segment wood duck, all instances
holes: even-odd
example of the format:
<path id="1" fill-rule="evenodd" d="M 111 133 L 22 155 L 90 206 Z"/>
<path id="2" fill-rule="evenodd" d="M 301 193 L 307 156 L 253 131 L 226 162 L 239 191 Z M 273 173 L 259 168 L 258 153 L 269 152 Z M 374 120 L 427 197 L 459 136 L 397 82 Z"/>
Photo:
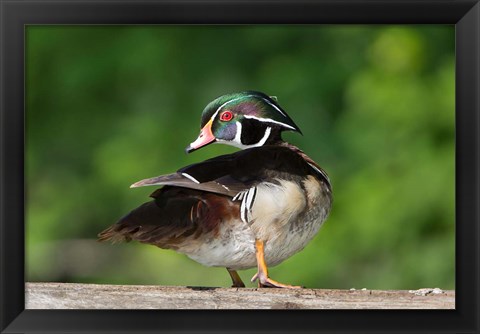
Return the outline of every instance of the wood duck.
<path id="1" fill-rule="evenodd" d="M 185 149 L 188 153 L 213 143 L 223 143 L 242 148 L 238 152 L 217 157 L 179 169 L 176 173 L 154 177 L 134 183 L 131 188 L 146 186 L 164 186 L 151 194 L 152 200 L 135 209 L 98 235 L 100 241 L 127 241 L 134 240 L 179 252 L 206 266 L 226 267 L 236 288 L 245 286 L 236 270 L 258 267 L 251 281 L 258 280 L 258 287 L 299 288 L 278 282 L 269 277 L 267 266 L 275 266 L 304 248 L 316 234 L 330 212 L 332 201 L 332 192 L 328 175 L 316 163 L 298 148 L 282 140 L 281 133 L 288 130 L 301 133 L 300 129 L 279 105 L 275 98 L 254 90 L 221 96 L 207 105 L 202 114 L 200 135 Z"/>

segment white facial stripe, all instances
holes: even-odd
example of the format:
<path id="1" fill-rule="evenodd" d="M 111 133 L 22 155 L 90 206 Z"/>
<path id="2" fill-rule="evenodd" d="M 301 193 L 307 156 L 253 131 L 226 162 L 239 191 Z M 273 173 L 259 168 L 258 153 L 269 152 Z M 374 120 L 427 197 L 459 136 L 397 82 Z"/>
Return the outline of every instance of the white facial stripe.
<path id="1" fill-rule="evenodd" d="M 280 113 L 284 116 L 287 117 L 287 115 L 280 109 L 275 105 L 273 104 L 268 100 L 262 97 L 263 100 L 273 107 Z"/>
<path id="2" fill-rule="evenodd" d="M 224 103 L 219 107 L 218 108 L 215 112 L 211 118 L 212 122 L 214 120 L 220 110 L 228 104 L 232 102 L 236 101 L 245 97 L 249 97 L 252 95 L 247 95 L 249 96 L 243 96 L 235 98 L 232 99 Z"/>
<path id="3" fill-rule="evenodd" d="M 271 127 L 267 127 L 267 128 L 264 135 L 260 141 L 254 144 L 248 145 L 243 144 L 241 141 L 241 124 L 237 123 L 240 127 L 240 131 L 238 130 L 239 128 L 237 127 L 237 131 L 236 135 L 234 139 L 230 141 L 228 140 L 222 140 L 218 139 L 217 142 L 219 143 L 223 143 L 228 144 L 232 146 L 237 147 L 241 149 L 245 149 L 264 145 L 265 143 L 268 139 L 271 133 Z"/>
<path id="4" fill-rule="evenodd" d="M 238 100 L 244 98 L 257 96 L 255 95 L 245 95 L 247 96 L 243 96 L 231 99 L 224 103 L 219 107 L 217 109 L 213 115 L 212 114 L 211 120 L 213 121 L 221 109 L 223 108 L 230 103 Z M 266 121 L 282 125 L 291 129 L 295 130 L 295 128 L 294 127 L 281 122 L 275 121 L 271 119 L 265 118 L 258 118 L 254 116 L 245 115 L 246 119 L 247 118 L 255 119 L 261 121 Z M 281 114 L 286 117 L 288 117 L 282 110 L 268 100 L 268 99 L 261 97 L 262 99 L 274 108 Z"/>
<path id="5" fill-rule="evenodd" d="M 248 115 L 244 115 L 245 118 L 250 119 L 254 119 L 263 122 L 267 122 L 271 123 L 280 124 L 281 125 L 289 128 L 295 130 L 295 128 L 294 127 L 281 122 L 276 121 L 268 118 L 261 118 L 254 116 Z"/>
<path id="6" fill-rule="evenodd" d="M 198 184 L 201 183 L 197 180 L 192 176 L 186 173 L 181 173 L 182 175 L 183 176 Z"/>
<path id="7" fill-rule="evenodd" d="M 216 116 L 220 110 L 228 104 L 232 102 L 236 101 L 243 98 L 252 97 L 257 96 L 255 95 L 245 95 L 247 96 L 243 96 L 235 98 L 234 98 L 222 104 L 215 112 L 211 118 L 213 120 Z M 263 100 L 273 107 L 284 116 L 287 117 L 287 115 L 280 109 L 275 105 L 271 103 L 268 99 L 261 97 Z"/>

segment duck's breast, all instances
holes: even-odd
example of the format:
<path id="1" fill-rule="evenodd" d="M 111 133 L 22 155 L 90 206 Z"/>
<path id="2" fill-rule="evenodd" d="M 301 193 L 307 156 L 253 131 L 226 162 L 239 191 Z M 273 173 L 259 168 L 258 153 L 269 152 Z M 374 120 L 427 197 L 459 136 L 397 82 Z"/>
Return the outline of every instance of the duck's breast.
<path id="1" fill-rule="evenodd" d="M 256 238 L 265 241 L 265 256 L 267 264 L 271 266 L 278 264 L 304 248 L 312 238 L 316 235 L 329 213 L 331 205 L 331 198 L 329 190 L 319 180 L 312 176 L 308 176 L 300 181 L 291 181 L 279 180 L 277 184 L 265 184 L 257 187 L 257 196 L 252 209 L 252 221 L 251 226 Z"/>

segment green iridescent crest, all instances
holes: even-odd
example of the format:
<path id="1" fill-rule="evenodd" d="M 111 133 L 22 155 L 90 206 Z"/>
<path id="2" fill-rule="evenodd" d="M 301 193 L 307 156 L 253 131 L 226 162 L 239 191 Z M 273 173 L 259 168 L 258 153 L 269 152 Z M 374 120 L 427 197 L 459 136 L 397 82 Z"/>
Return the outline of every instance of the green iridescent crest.
<path id="1" fill-rule="evenodd" d="M 263 122 L 272 124 L 272 126 L 278 126 L 283 130 L 289 130 L 301 133 L 301 131 L 298 127 L 282 108 L 278 104 L 275 97 L 271 97 L 263 93 L 255 91 L 246 91 L 244 92 L 236 93 L 224 95 L 209 103 L 204 110 L 202 114 L 201 127 L 203 127 L 209 120 L 213 119 L 214 123 L 218 120 L 221 113 L 227 110 L 232 111 L 234 116 L 230 122 L 235 122 L 241 114 L 242 118 L 253 119 Z"/>

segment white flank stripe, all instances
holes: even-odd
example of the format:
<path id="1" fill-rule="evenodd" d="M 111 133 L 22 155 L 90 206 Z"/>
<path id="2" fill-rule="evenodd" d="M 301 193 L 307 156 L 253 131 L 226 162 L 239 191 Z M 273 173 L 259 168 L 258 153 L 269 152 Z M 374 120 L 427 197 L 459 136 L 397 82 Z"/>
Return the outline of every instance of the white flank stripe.
<path id="1" fill-rule="evenodd" d="M 244 192 L 245 194 L 242 201 L 240 210 L 241 218 L 245 223 L 249 223 L 247 222 L 250 221 L 251 210 L 255 196 L 256 191 L 256 187 L 251 187 L 248 191 Z"/>
<path id="2" fill-rule="evenodd" d="M 238 200 L 242 200 L 244 196 L 245 192 L 246 191 L 242 191 L 238 193 L 233 197 L 232 201 Z"/>
<path id="3" fill-rule="evenodd" d="M 245 118 L 250 119 L 254 119 L 263 122 L 268 122 L 277 124 L 282 125 L 288 128 L 295 130 L 295 128 L 294 127 L 284 123 L 267 118 L 261 118 L 254 116 L 248 115 L 244 115 Z"/>
<path id="4" fill-rule="evenodd" d="M 247 221 L 245 215 L 246 212 L 245 207 L 246 202 L 245 199 L 244 199 L 241 204 L 240 212 L 241 216 L 241 220 L 245 223 L 247 223 Z"/>
<path id="5" fill-rule="evenodd" d="M 251 211 L 253 204 L 253 203 L 255 196 L 256 191 L 256 187 L 251 187 L 249 191 L 246 199 L 247 203 L 247 207 L 248 213 L 252 214 L 251 213 Z"/>
<path id="6" fill-rule="evenodd" d="M 198 184 L 199 184 L 201 183 L 192 176 L 186 173 L 181 173 L 182 175 L 183 176 Z"/>
<path id="7" fill-rule="evenodd" d="M 247 209 L 249 209 L 251 207 L 253 196 L 254 188 L 250 188 L 248 192 L 247 191 L 246 202 Z"/>

